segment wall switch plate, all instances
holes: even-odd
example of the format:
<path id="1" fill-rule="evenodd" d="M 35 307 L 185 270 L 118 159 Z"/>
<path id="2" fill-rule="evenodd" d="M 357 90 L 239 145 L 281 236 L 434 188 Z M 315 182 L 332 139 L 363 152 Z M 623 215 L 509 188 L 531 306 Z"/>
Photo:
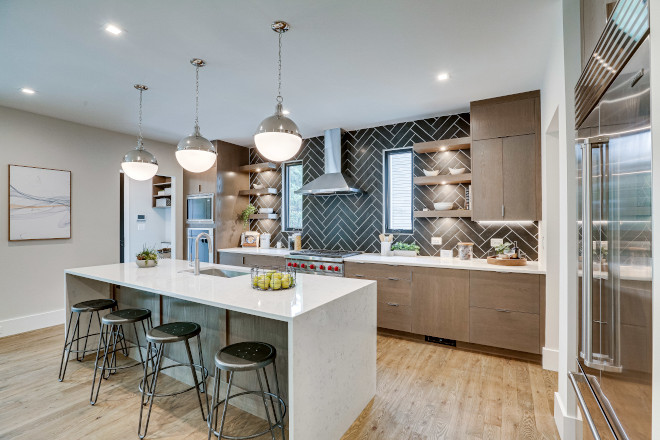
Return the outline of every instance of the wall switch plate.
<path id="1" fill-rule="evenodd" d="M 432 237 L 431 242 L 432 245 L 442 245 L 442 237 Z"/>
<path id="2" fill-rule="evenodd" d="M 493 238 L 492 240 L 491 238 L 491 247 L 495 247 L 503 244 L 503 239 L 497 239 Z"/>

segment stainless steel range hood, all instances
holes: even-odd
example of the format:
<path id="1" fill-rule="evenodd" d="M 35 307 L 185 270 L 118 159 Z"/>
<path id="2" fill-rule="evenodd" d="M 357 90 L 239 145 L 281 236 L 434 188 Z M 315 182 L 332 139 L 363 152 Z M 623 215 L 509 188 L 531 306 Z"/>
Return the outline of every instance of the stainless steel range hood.
<path id="1" fill-rule="evenodd" d="M 355 182 L 350 178 L 342 174 L 341 169 L 342 156 L 341 143 L 341 129 L 337 128 L 326 130 L 324 135 L 325 157 L 325 173 L 321 176 L 296 191 L 297 194 L 310 195 L 350 195 L 363 193 L 360 189 L 356 187 Z"/>

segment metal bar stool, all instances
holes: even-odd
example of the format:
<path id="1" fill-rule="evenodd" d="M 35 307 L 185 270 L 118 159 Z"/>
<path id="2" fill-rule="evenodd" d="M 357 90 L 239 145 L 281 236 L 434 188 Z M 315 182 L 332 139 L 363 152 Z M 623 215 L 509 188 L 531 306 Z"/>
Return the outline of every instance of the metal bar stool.
<path id="1" fill-rule="evenodd" d="M 275 428 L 280 427 L 282 434 L 282 439 L 285 440 L 284 419 L 286 412 L 286 405 L 281 397 L 275 362 L 276 356 L 276 350 L 272 345 L 261 342 L 244 342 L 226 346 L 215 354 L 214 386 L 211 409 L 208 422 L 209 429 L 208 438 L 210 440 L 212 434 L 219 439 L 242 440 L 258 437 L 270 433 L 273 440 L 275 440 Z M 261 395 L 263 401 L 269 428 L 261 432 L 244 436 L 231 436 L 223 434 L 227 408 L 229 400 L 247 394 Z M 247 391 L 231 395 L 234 372 L 255 371 L 261 391 Z M 229 372 L 229 379 L 225 399 L 217 402 L 220 391 L 220 382 L 219 378 L 221 370 Z M 267 365 L 272 365 L 276 388 L 276 394 L 271 392 L 266 369 Z M 218 407 L 223 404 L 223 410 L 219 431 L 217 426 L 218 422 Z M 266 397 L 270 399 L 274 422 L 272 424 Z M 263 370 L 263 375 L 266 383 L 267 391 L 264 390 L 260 370 Z M 273 398 L 278 401 L 279 413 L 279 421 L 276 412 L 276 407 Z"/>
<path id="2" fill-rule="evenodd" d="M 65 376 L 70 352 L 76 353 L 76 360 L 82 362 L 86 353 L 88 338 L 97 335 L 101 338 L 100 332 L 91 334 L 89 332 L 95 314 L 99 325 L 99 330 L 102 327 L 99 312 L 110 309 L 115 310 L 117 306 L 117 302 L 113 299 L 95 299 L 74 304 L 71 308 L 68 326 L 65 335 L 65 341 L 62 353 L 60 368 L 58 376 L 58 381 L 62 382 Z M 80 336 L 81 313 L 90 313 L 86 335 Z M 75 325 L 72 333 L 70 333 L 74 313 L 76 313 Z M 84 345 L 82 350 L 79 349 L 80 339 L 84 339 Z M 74 341 L 76 345 L 76 350 L 72 349 Z"/>
<path id="3" fill-rule="evenodd" d="M 200 393 L 204 393 L 206 402 L 206 415 L 209 411 L 209 403 L 206 391 L 206 380 L 208 376 L 208 371 L 204 366 L 202 349 L 200 336 L 201 328 L 199 324 L 191 322 L 174 322 L 155 327 L 148 331 L 146 337 L 148 342 L 147 351 L 147 361 L 144 368 L 144 375 L 139 387 L 142 393 L 141 402 L 138 435 L 142 439 L 146 436 L 154 398 L 172 396 L 196 389 L 203 421 L 207 421 Z M 182 366 L 190 368 L 195 385 L 180 391 L 164 394 L 156 393 L 159 372 L 167 369 Z M 167 344 L 181 341 L 185 343 L 189 363 L 177 363 L 163 367 L 162 362 L 164 348 Z M 199 364 L 194 363 L 188 339 L 197 337 Z M 148 403 L 149 407 L 144 428 L 144 433 L 142 433 L 142 420 L 144 406 Z M 201 378 L 200 382 L 196 370 L 200 370 Z M 151 372 L 148 372 L 148 364 L 151 364 Z"/>
<path id="4" fill-rule="evenodd" d="M 98 398 L 102 381 L 109 378 L 111 374 L 115 374 L 119 370 L 130 368 L 140 365 L 144 366 L 145 362 L 141 351 L 147 344 L 141 346 L 137 323 L 140 322 L 145 340 L 147 333 L 147 328 L 152 329 L 151 311 L 147 309 L 125 309 L 109 313 L 102 318 L 101 334 L 97 350 L 90 400 L 90 404 L 94 405 Z M 117 366 L 116 354 L 118 350 L 128 357 L 130 348 L 135 348 L 139 355 L 140 361 L 121 366 Z M 130 326 L 131 324 L 135 334 L 135 343 L 129 346 L 126 340 L 124 332 L 124 325 Z M 98 370 L 102 370 L 97 384 L 96 380 Z M 99 364 L 103 347 L 102 365 Z M 119 342 L 120 348 L 116 348 Z"/>

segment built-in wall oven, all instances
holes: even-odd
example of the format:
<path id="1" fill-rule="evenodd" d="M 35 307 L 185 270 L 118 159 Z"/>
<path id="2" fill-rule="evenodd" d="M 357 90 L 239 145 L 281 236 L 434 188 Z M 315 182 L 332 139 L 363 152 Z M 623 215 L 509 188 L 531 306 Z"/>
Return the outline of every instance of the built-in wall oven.
<path id="1" fill-rule="evenodd" d="M 210 193 L 205 193 L 203 194 L 192 194 L 187 196 L 186 214 L 188 223 L 213 223 L 214 219 L 214 194 Z"/>
<path id="2" fill-rule="evenodd" d="M 188 260 L 193 262 L 195 255 L 195 245 L 196 237 L 201 233 L 207 233 L 211 237 L 211 241 L 204 237 L 200 238 L 199 243 L 199 260 L 202 262 L 214 263 L 214 228 L 208 228 L 202 227 L 196 228 L 192 228 L 187 228 L 187 230 Z"/>

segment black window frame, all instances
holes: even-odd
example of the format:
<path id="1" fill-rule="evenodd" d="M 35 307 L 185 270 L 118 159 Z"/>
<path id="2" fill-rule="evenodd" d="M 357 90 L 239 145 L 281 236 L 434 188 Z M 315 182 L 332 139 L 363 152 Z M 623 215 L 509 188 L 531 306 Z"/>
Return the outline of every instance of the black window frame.
<path id="1" fill-rule="evenodd" d="M 414 189 L 413 180 L 414 158 L 413 148 L 408 148 L 403 148 L 384 150 L 383 153 L 383 205 L 384 209 L 383 214 L 383 225 L 384 233 L 391 234 L 414 234 L 414 217 L 413 213 L 414 207 Z M 389 177 L 390 161 L 390 157 L 400 154 L 411 154 L 411 168 L 410 172 L 411 190 L 411 201 L 410 208 L 411 228 L 409 229 L 397 229 L 389 227 L 391 223 L 390 212 L 390 181 Z"/>
<path id="2" fill-rule="evenodd" d="M 294 166 L 301 166 L 301 173 L 303 170 L 303 162 L 299 160 L 296 161 L 284 162 L 282 165 L 282 227 L 284 232 L 301 232 L 304 224 L 299 228 L 293 228 L 289 226 L 289 179 L 288 168 Z M 303 220 L 301 217 L 301 223 Z"/>

